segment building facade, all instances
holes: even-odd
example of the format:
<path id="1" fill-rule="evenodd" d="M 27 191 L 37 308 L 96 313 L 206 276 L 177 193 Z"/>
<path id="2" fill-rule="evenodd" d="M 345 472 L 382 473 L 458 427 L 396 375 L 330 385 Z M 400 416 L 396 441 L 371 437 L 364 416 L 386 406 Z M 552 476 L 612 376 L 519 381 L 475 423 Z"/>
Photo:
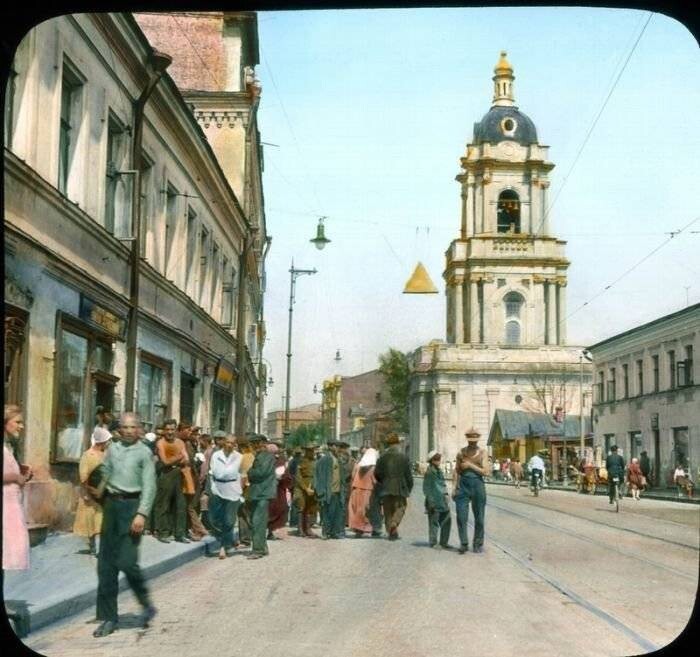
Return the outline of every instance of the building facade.
<path id="1" fill-rule="evenodd" d="M 5 112 L 5 400 L 23 405 L 26 427 L 19 456 L 35 470 L 35 478 L 24 488 L 29 522 L 67 526 L 76 502 L 77 464 L 92 431 L 98 407 L 118 413 L 125 410 L 126 339 L 130 302 L 133 182 L 132 149 L 136 130 L 134 106 L 149 80 L 154 49 L 131 14 L 66 15 L 42 23 L 29 32 L 17 49 L 7 90 Z M 138 323 L 134 407 L 149 430 L 170 416 L 211 429 L 233 430 L 237 414 L 253 429 L 258 383 L 254 360 L 262 319 L 256 311 L 262 287 L 262 247 L 266 242 L 262 209 L 248 209 L 231 184 L 219 158 L 172 77 L 164 73 L 144 107 L 141 194 Z"/>
<path id="2" fill-rule="evenodd" d="M 461 186 L 462 207 L 460 237 L 452 242 L 446 253 L 445 283 L 447 326 L 446 342 L 434 341 L 413 352 L 410 410 L 410 448 L 413 461 L 422 461 L 430 450 L 437 449 L 451 457 L 464 444 L 463 433 L 472 426 L 481 433 L 481 444 L 485 447 L 495 408 L 553 413 L 555 406 L 561 406 L 565 413 L 578 413 L 591 381 L 590 365 L 582 360 L 582 348 L 566 345 L 566 293 L 568 261 L 565 256 L 565 242 L 554 236 L 549 215 L 549 173 L 555 165 L 548 160 L 548 147 L 539 143 L 535 123 L 515 106 L 513 88 L 514 74 L 504 51 L 494 70 L 493 106 L 474 127 L 473 138 L 461 160 L 462 171 L 456 178 Z"/>
<path id="3" fill-rule="evenodd" d="M 646 451 L 651 462 L 653 485 L 663 487 L 671 485 L 673 472 L 679 462 L 696 482 L 700 472 L 700 367 L 694 356 L 700 349 L 700 303 L 684 309 L 617 335 L 589 347 L 593 356 L 594 378 L 593 425 L 596 445 L 603 459 L 613 444 L 619 445 L 626 462 Z"/>
<path id="4" fill-rule="evenodd" d="M 303 425 L 318 424 L 321 420 L 321 412 L 319 404 L 310 404 L 299 407 L 290 409 L 289 414 L 289 430 L 291 432 Z M 266 431 L 268 438 L 282 441 L 284 437 L 285 410 L 271 411 L 267 414 Z"/>

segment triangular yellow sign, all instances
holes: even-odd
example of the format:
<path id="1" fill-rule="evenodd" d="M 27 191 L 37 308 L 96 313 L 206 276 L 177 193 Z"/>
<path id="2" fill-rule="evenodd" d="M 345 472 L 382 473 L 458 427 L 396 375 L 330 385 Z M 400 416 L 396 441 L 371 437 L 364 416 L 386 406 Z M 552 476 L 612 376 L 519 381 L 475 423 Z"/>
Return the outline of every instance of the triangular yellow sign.
<path id="1" fill-rule="evenodd" d="M 406 284 L 403 293 L 406 294 L 429 294 L 438 293 L 438 290 L 433 283 L 427 271 L 422 263 L 419 261 L 416 267 Z"/>

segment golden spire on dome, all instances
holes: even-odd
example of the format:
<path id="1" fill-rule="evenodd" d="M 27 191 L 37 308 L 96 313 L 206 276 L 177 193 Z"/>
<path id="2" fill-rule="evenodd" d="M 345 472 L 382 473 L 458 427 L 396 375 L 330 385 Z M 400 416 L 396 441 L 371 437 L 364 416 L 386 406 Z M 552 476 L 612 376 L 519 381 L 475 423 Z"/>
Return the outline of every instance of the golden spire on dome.
<path id="1" fill-rule="evenodd" d="M 508 71 L 512 73 L 513 69 L 511 65 L 506 58 L 508 53 L 504 50 L 500 52 L 500 58 L 494 69 L 495 74 Z"/>

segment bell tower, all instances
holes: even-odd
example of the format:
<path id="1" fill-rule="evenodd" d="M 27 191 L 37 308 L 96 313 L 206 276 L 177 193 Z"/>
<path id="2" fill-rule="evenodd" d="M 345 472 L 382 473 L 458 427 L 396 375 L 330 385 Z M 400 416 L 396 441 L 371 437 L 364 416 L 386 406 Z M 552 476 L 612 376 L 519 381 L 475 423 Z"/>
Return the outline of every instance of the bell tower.
<path id="1" fill-rule="evenodd" d="M 548 213 L 549 172 L 555 167 L 548 159 L 548 147 L 539 143 L 535 124 L 515 105 L 513 69 L 504 50 L 493 72 L 494 94 L 491 108 L 473 128 L 473 138 L 460 162 L 462 171 L 455 177 L 461 186 L 462 206 L 460 236 L 451 243 L 446 253 L 446 266 L 443 276 L 446 282 L 447 342 L 504 346 L 566 345 L 566 290 L 568 262 L 564 252 L 566 242 L 552 236 Z"/>

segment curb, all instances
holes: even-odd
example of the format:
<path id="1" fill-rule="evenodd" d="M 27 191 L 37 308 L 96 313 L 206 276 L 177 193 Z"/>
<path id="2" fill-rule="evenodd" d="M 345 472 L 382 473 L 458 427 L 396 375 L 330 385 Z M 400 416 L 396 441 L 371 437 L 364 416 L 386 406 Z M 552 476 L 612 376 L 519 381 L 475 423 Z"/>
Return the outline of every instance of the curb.
<path id="1" fill-rule="evenodd" d="M 40 604 L 35 605 L 29 604 L 27 608 L 28 616 L 28 629 L 30 633 L 55 622 L 76 614 L 94 605 L 97 593 L 97 578 L 93 583 L 85 587 L 63 600 L 45 605 Z M 175 569 L 199 557 L 207 554 L 209 545 L 217 542 L 215 538 L 207 535 L 201 542 L 193 543 L 181 552 L 141 568 L 146 579 L 150 580 Z M 128 583 L 123 573 L 119 572 L 119 593 L 128 588 Z M 6 605 L 12 607 L 13 600 L 5 600 Z"/>

